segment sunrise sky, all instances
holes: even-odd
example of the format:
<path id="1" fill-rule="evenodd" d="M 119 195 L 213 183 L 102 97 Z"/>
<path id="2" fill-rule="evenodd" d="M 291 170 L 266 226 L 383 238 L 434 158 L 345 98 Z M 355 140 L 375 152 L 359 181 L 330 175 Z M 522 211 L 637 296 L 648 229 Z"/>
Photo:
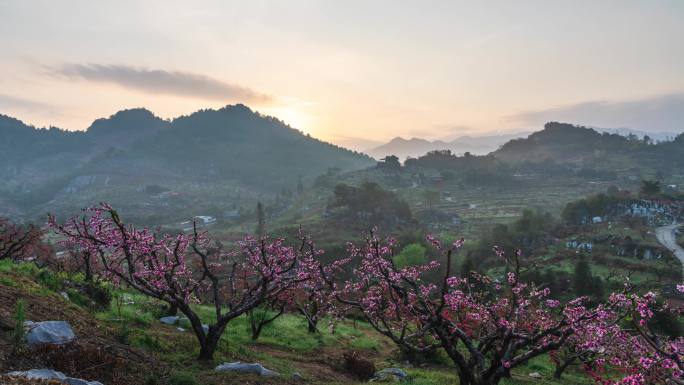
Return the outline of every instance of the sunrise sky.
<path id="1" fill-rule="evenodd" d="M 391 1 L 77 1 L 5 1 L 0 1 L 0 112 L 38 126 L 53 125 L 68 129 L 85 129 L 96 118 L 108 116 L 122 108 L 145 107 L 166 119 L 205 108 L 241 102 L 261 112 L 275 116 L 316 137 L 359 148 L 400 135 L 405 137 L 452 138 L 460 135 L 538 129 L 544 121 L 553 119 L 604 127 L 625 127 L 655 131 L 683 131 L 684 121 L 684 1 Z"/>

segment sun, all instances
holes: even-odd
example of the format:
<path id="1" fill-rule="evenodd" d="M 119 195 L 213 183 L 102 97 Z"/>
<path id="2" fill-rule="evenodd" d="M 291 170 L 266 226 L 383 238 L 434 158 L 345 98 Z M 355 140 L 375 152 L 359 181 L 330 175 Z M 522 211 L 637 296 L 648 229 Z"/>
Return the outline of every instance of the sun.
<path id="1" fill-rule="evenodd" d="M 268 114 L 273 116 L 281 120 L 287 124 L 291 127 L 307 133 L 310 128 L 311 121 L 308 115 L 293 107 L 287 106 L 285 107 L 281 107 L 269 108 L 267 111 Z"/>

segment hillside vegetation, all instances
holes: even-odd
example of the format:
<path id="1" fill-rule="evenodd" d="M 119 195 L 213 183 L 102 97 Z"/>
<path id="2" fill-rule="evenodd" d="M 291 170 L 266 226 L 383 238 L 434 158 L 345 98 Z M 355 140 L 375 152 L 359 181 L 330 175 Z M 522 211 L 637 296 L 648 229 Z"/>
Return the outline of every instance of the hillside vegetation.
<path id="1" fill-rule="evenodd" d="M 243 191 L 247 194 L 276 192 L 284 188 L 294 189 L 298 178 L 312 178 L 333 167 L 343 170 L 359 169 L 373 164 L 368 157 L 310 137 L 277 119 L 259 114 L 243 105 L 234 105 L 215 110 L 203 110 L 168 121 L 160 119 L 145 109 L 123 110 L 105 119 L 98 119 L 84 132 L 71 132 L 52 127 L 48 129 L 37 129 L 10 117 L 0 116 L 0 176 L 5 182 L 0 189 L 0 211 L 16 216 L 40 213 L 40 207 L 48 202 L 73 208 L 89 203 L 88 197 L 108 192 L 115 199 L 131 203 L 129 197 L 149 185 L 159 185 L 168 190 L 192 188 L 206 199 L 212 195 L 212 189 L 230 186 L 229 192 Z"/>

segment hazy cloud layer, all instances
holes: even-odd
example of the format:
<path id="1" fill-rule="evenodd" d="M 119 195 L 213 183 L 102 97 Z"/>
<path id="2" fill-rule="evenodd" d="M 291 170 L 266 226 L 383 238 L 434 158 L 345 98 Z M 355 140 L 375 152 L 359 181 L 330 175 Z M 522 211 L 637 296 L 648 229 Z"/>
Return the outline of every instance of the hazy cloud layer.
<path id="1" fill-rule="evenodd" d="M 125 88 L 151 93 L 161 93 L 215 100 L 264 103 L 271 101 L 272 97 L 241 86 L 232 84 L 200 74 L 184 72 L 142 68 L 122 65 L 80 64 L 67 64 L 52 70 L 57 74 L 72 79 L 83 79 L 88 81 L 112 83 Z"/>
<path id="2" fill-rule="evenodd" d="M 53 115 L 55 112 L 52 106 L 42 103 L 25 99 L 2 94 L 0 94 L 0 114 L 6 114 L 10 111 L 16 110 L 27 111 L 45 115 Z"/>
<path id="3" fill-rule="evenodd" d="M 679 132 L 684 131 L 684 93 L 677 93 L 651 98 L 638 100 L 613 102 L 603 101 L 595 101 L 537 111 L 529 111 L 520 113 L 510 117 L 511 121 L 524 124 L 536 128 L 549 121 L 559 121 L 580 124 L 589 126 L 609 128 L 619 128 L 623 127 L 650 132 Z"/>

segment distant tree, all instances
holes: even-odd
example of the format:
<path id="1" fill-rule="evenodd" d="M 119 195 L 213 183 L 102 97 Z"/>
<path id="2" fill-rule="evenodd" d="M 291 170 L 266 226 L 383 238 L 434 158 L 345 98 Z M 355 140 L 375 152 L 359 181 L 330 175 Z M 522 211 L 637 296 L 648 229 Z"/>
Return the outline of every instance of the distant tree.
<path id="1" fill-rule="evenodd" d="M 393 192 L 383 189 L 379 184 L 371 182 L 367 182 L 358 187 L 350 186 L 343 183 L 337 184 L 334 189 L 334 200 L 330 203 L 329 208 L 338 208 L 342 209 L 339 215 L 343 218 L 357 225 L 370 226 L 393 226 L 403 222 L 409 222 L 412 218 L 412 214 L 410 208 L 406 202 L 401 199 Z"/>
<path id="2" fill-rule="evenodd" d="M 641 184 L 640 193 L 646 197 L 650 197 L 659 194 L 661 191 L 661 186 L 660 181 L 656 180 L 642 180 Z"/>
<path id="3" fill-rule="evenodd" d="M 257 237 L 262 237 L 264 236 L 266 231 L 265 224 L 265 215 L 263 206 L 261 202 L 259 202 L 258 201 L 256 210 L 257 222 L 255 233 Z"/>
<path id="4" fill-rule="evenodd" d="M 574 268 L 573 281 L 573 287 L 577 296 L 589 296 L 593 294 L 593 286 L 594 280 L 589 263 L 587 262 L 586 258 L 582 257 L 577 261 Z"/>
<path id="5" fill-rule="evenodd" d="M 402 249 L 400 253 L 394 256 L 393 260 L 397 267 L 402 267 L 420 265 L 427 263 L 426 248 L 420 244 L 414 243 L 406 246 Z"/>
<path id="6" fill-rule="evenodd" d="M 382 169 L 393 170 L 397 170 L 401 169 L 401 164 L 398 157 L 394 155 L 389 155 L 381 159 L 381 162 L 378 163 L 377 167 Z"/>
<path id="7" fill-rule="evenodd" d="M 42 241 L 43 231 L 39 228 L 32 225 L 19 225 L 12 222 L 9 219 L 0 217 L 0 260 L 7 259 L 18 260 L 35 259 L 40 260 L 45 254 L 49 253 L 49 248 Z"/>
<path id="8" fill-rule="evenodd" d="M 275 300 L 264 305 L 254 308 L 253 308 L 246 312 L 250 324 L 251 332 L 251 341 L 257 341 L 265 326 L 271 324 L 278 318 L 284 314 L 286 305 L 280 301 Z"/>

